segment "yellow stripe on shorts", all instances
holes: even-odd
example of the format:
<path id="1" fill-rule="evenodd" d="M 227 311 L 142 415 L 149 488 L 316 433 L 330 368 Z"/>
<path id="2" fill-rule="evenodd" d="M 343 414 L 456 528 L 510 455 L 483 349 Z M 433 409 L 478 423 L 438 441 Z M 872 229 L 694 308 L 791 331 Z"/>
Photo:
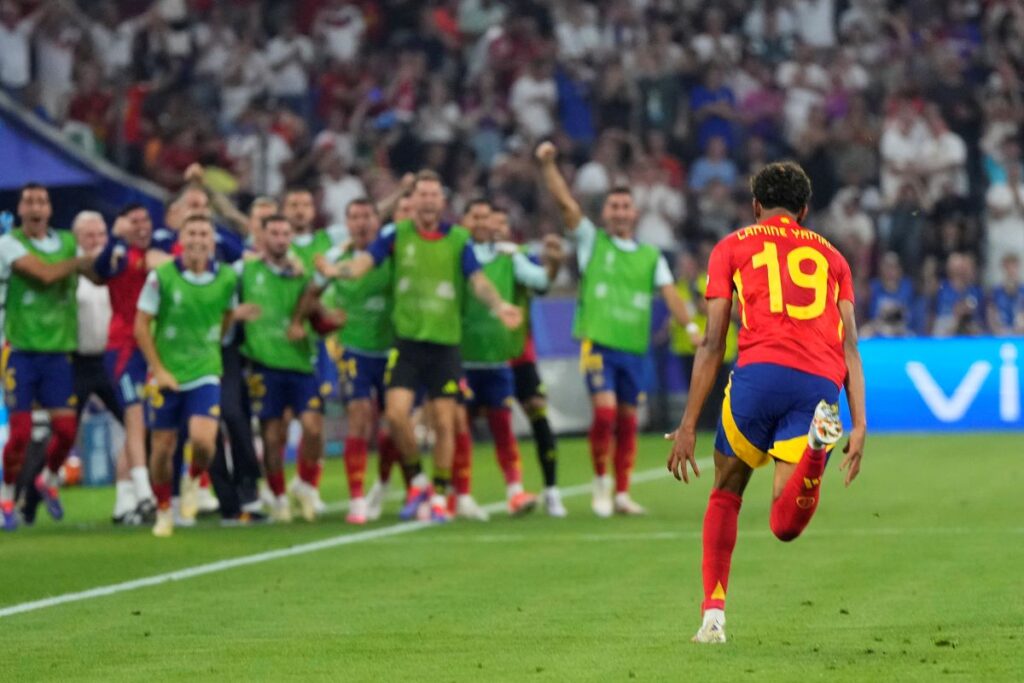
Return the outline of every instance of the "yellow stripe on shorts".
<path id="1" fill-rule="evenodd" d="M 737 456 L 752 468 L 756 468 L 766 465 L 770 460 L 768 454 L 755 446 L 743 435 L 735 421 L 731 411 L 731 378 L 725 390 L 725 397 L 722 408 L 722 424 L 725 435 L 730 445 Z"/>

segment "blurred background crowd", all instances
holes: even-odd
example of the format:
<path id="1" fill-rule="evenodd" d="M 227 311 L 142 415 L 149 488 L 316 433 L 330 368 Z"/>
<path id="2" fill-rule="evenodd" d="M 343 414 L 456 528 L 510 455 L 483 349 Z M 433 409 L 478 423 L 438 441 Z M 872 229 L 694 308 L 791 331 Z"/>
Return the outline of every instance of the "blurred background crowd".
<path id="1" fill-rule="evenodd" d="M 1019 278 L 1024 249 L 1024 185 L 1021 146 L 1024 3 L 1019 0 L 718 0 L 292 0 L 0 0 L 0 87 L 85 150 L 176 191 L 193 161 L 206 166 L 208 183 L 246 205 L 295 184 L 315 189 L 323 227 L 340 223 L 348 201 L 363 194 L 378 198 L 393 191 L 403 173 L 427 166 L 439 171 L 450 189 L 453 216 L 481 191 L 511 212 L 516 238 L 527 241 L 558 230 L 557 215 L 539 184 L 531 151 L 542 138 L 555 140 L 574 191 L 592 215 L 611 186 L 629 183 L 640 211 L 639 239 L 657 245 L 698 290 L 702 265 L 715 240 L 752 219 L 746 180 L 765 161 L 793 157 L 806 168 L 815 186 L 808 225 L 829 237 L 849 259 L 858 284 L 863 332 L 880 336 L 1024 334 L 1024 293 Z"/>

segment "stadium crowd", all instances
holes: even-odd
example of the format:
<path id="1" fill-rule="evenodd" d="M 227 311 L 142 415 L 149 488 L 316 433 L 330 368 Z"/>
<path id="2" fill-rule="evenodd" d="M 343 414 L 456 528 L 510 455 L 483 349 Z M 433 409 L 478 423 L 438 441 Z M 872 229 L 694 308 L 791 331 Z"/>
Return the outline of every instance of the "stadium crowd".
<path id="1" fill-rule="evenodd" d="M 733 0 L 717 3 L 648 0 L 560 1 L 435 0 L 430 2 L 365 0 L 92 2 L 0 1 L 0 85 L 81 144 L 174 190 L 191 162 L 204 162 L 217 186 L 242 204 L 297 183 L 315 188 L 322 224 L 342 224 L 348 199 L 388 194 L 402 174 L 425 166 L 437 169 L 451 190 L 456 214 L 482 187 L 512 214 L 519 238 L 534 239 L 554 231 L 552 206 L 540 190 L 530 155 L 535 141 L 552 137 L 564 152 L 563 168 L 589 213 L 609 188 L 628 180 L 637 190 L 641 238 L 672 256 L 700 252 L 700 240 L 717 238 L 749 219 L 744 183 L 764 161 L 791 156 L 807 168 L 815 183 L 811 224 L 838 243 L 853 264 L 867 333 L 898 336 L 1021 332 L 1020 297 L 1013 290 L 1024 242 L 1020 144 L 1023 7 L 1016 1 L 888 2 L 881 0 Z"/>

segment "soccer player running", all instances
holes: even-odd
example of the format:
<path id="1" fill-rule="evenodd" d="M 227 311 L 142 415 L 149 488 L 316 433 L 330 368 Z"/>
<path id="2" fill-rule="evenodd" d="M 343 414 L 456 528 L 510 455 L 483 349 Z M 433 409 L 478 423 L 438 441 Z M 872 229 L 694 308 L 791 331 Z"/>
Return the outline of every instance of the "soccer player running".
<path id="1" fill-rule="evenodd" d="M 469 492 L 472 451 L 469 422 L 477 411 L 484 411 L 495 446 L 497 459 L 506 481 L 506 497 L 509 514 L 515 516 L 530 512 L 536 505 L 536 496 L 525 491 L 522 482 L 522 468 L 518 442 L 513 432 L 511 406 L 514 393 L 514 381 L 509 361 L 516 354 L 514 332 L 507 329 L 482 302 L 474 298 L 466 299 L 462 320 L 461 352 L 468 391 L 465 403 L 460 409 L 459 428 L 456 433 L 455 488 L 455 515 L 484 521 L 488 515 L 475 502 Z M 512 302 L 518 285 L 540 291 L 548 288 L 549 284 L 546 269 L 532 261 L 513 244 L 497 241 L 497 225 L 492 219 L 492 207 L 487 199 L 476 199 L 469 203 L 463 222 L 471 234 L 473 251 L 482 271 L 505 301 Z"/>
<path id="2" fill-rule="evenodd" d="M 582 277 L 573 334 L 581 340 L 581 369 L 585 374 L 593 409 L 593 421 L 589 437 L 595 475 L 591 508 L 598 517 L 608 517 L 615 513 L 630 515 L 645 514 L 645 510 L 630 497 L 629 486 L 637 449 L 637 408 L 642 394 L 644 357 L 649 349 L 652 299 L 655 292 L 662 295 L 673 318 L 696 336 L 698 331 L 674 285 L 674 279 L 664 256 L 655 247 L 640 244 L 633 238 L 638 214 L 628 187 L 613 188 L 603 203 L 602 220 L 606 229 L 601 231 L 584 215 L 557 167 L 555 145 L 544 141 L 536 151 L 545 184 L 557 202 L 565 225 L 575 243 Z M 606 473 L 614 439 L 615 496 L 613 502 L 611 477 Z"/>
<path id="3" fill-rule="evenodd" d="M 386 474 L 402 457 L 386 429 L 378 429 L 378 420 L 384 409 L 386 364 L 393 342 L 392 311 L 393 307 L 392 262 L 388 260 L 358 280 L 329 280 L 319 273 L 314 276 L 314 285 L 307 294 L 302 307 L 307 310 L 320 295 L 328 310 L 342 310 L 345 314 L 345 323 L 335 336 L 341 351 L 338 360 L 342 399 L 345 403 L 347 419 L 347 434 L 344 446 L 344 459 L 350 499 L 347 522 L 360 525 L 380 518 L 386 490 Z M 367 249 L 377 237 L 380 227 L 376 208 L 368 198 L 356 198 L 346 206 L 346 222 L 351 242 L 330 249 L 325 256 L 325 264 L 333 264 L 348 261 Z M 367 494 L 364 486 L 370 440 L 377 433 L 380 478 Z"/>
<path id="4" fill-rule="evenodd" d="M 138 204 L 132 204 L 123 208 L 114 224 L 111 237 L 93 265 L 94 272 L 107 286 L 111 308 L 104 362 L 105 369 L 114 387 L 115 395 L 124 416 L 125 446 L 118 459 L 113 520 L 117 523 L 138 518 L 150 520 L 155 513 L 155 504 L 146 461 L 146 425 L 142 402 L 147 370 L 146 361 L 138 347 L 134 333 L 137 304 L 148 274 L 157 261 L 164 262 L 166 254 L 151 249 L 153 229 L 151 218 L 146 208 Z"/>
<path id="5" fill-rule="evenodd" d="M 477 263 L 468 232 L 462 227 L 441 221 L 446 202 L 440 178 L 432 170 L 418 173 L 412 196 L 414 218 L 401 221 L 384 230 L 365 252 L 359 252 L 349 260 L 323 266 L 322 273 L 329 278 L 357 279 L 385 263 L 391 261 L 394 308 L 392 317 L 396 339 L 387 366 L 386 417 L 403 458 L 403 467 L 411 483 L 400 515 L 404 520 L 417 516 L 420 506 L 428 503 L 432 521 L 443 522 L 450 520 L 446 497 L 451 482 L 456 414 L 461 364 L 459 345 L 462 339 L 462 312 L 467 286 L 507 328 L 514 329 L 522 323 L 522 312 L 504 300 Z M 435 419 L 434 475 L 432 484 L 422 472 L 411 414 L 418 388 L 426 391 L 428 406 Z"/>
<path id="6" fill-rule="evenodd" d="M 724 608 L 742 495 L 754 469 L 775 461 L 770 527 L 779 540 L 790 541 L 802 533 L 816 510 L 829 451 L 843 434 L 837 403 L 841 386 L 846 388 L 853 424 L 840 468 L 846 470 L 845 484 L 849 485 L 859 472 L 866 434 L 864 377 L 857 342 L 852 275 L 845 259 L 825 238 L 799 225 L 807 213 L 811 182 L 797 163 L 770 163 L 751 180 L 755 223 L 723 238 L 711 253 L 706 294 L 708 314 L 706 340 L 697 348 L 689 400 L 679 427 L 665 438 L 675 440 L 667 465 L 676 478 L 688 483 L 687 465 L 699 476 L 694 456 L 697 420 L 722 361 L 735 293 L 740 307 L 739 358 L 725 395 L 715 445 L 715 478 L 703 525 L 703 622 L 693 641 L 703 643 L 725 643 Z"/>
<path id="7" fill-rule="evenodd" d="M 192 458 L 187 476 L 182 478 L 180 512 L 183 519 L 192 521 L 197 513 L 200 479 L 214 457 L 220 412 L 221 340 L 231 321 L 237 280 L 235 271 L 214 261 L 215 235 L 213 224 L 206 215 L 187 216 L 179 232 L 180 256 L 150 272 L 139 299 L 134 333 L 139 346 L 148 363 L 154 385 L 149 404 L 152 452 L 151 477 L 158 508 L 153 533 L 160 538 L 173 535 L 174 516 L 171 506 L 172 482 L 172 463 L 180 429 L 185 426 L 192 449 Z"/>
<path id="8" fill-rule="evenodd" d="M 9 421 L 9 437 L 3 451 L 3 479 L 0 485 L 0 511 L 5 531 L 14 531 L 18 524 L 14 503 L 15 486 L 32 436 L 32 412 L 34 404 L 49 413 L 51 437 L 46 449 L 46 466 L 35 481 L 35 487 L 46 503 L 47 510 L 56 521 L 64 517 L 58 493 L 58 472 L 74 443 L 77 427 L 71 355 L 77 348 L 77 273 L 87 269 L 95 254 L 78 257 L 75 238 L 70 232 L 54 230 L 49 224 L 52 209 L 47 188 L 33 183 L 22 187 L 17 210 L 22 225 L 0 240 L 2 269 L 10 271 L 6 300 L 5 334 L 9 347 L 4 350 L 3 375 Z"/>
<path id="9" fill-rule="evenodd" d="M 316 467 L 323 448 L 323 406 L 314 372 L 316 345 L 308 333 L 294 341 L 288 338 L 289 323 L 311 278 L 311 273 L 297 272 L 289 253 L 294 234 L 290 222 L 280 214 L 264 218 L 262 230 L 263 253 L 261 258 L 241 261 L 236 264 L 240 289 L 240 302 L 234 318 L 244 321 L 241 352 L 251 363 L 248 385 L 253 412 L 260 421 L 267 481 L 275 498 L 271 516 L 276 521 L 291 522 L 291 510 L 286 494 L 283 453 L 287 438 L 287 416 L 293 416 L 299 420 L 302 430 L 301 450 L 298 457 L 309 467 Z M 301 481 L 294 491 L 303 516 L 308 521 L 313 521 L 317 514 L 312 489 Z"/>
<path id="10" fill-rule="evenodd" d="M 547 398 L 545 386 L 540 377 L 529 315 L 531 301 L 534 295 L 542 292 L 521 285 L 517 286 L 513 302 L 523 310 L 525 318 L 523 325 L 513 332 L 513 358 L 511 362 L 516 400 L 529 420 L 544 484 L 542 503 L 545 511 L 549 516 L 560 518 L 568 515 L 557 485 L 557 443 L 547 415 Z M 565 258 L 561 236 L 550 234 L 544 238 L 541 262 L 547 271 L 549 284 L 554 282 Z M 507 241 L 511 235 L 508 214 L 500 210 L 493 210 L 492 215 L 497 240 Z"/>

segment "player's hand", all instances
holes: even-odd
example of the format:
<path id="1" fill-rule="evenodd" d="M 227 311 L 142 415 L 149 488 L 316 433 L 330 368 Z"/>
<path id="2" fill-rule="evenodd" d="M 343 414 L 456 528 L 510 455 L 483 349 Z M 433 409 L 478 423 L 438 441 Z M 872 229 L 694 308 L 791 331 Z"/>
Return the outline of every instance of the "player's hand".
<path id="1" fill-rule="evenodd" d="M 203 178 L 204 170 L 202 165 L 198 163 L 191 163 L 186 169 L 184 173 L 184 179 L 186 183 L 194 183 L 199 185 L 203 185 Z"/>
<path id="2" fill-rule="evenodd" d="M 233 317 L 236 322 L 247 322 L 257 320 L 262 314 L 262 309 L 258 304 L 252 303 L 240 303 L 234 310 Z"/>
<path id="3" fill-rule="evenodd" d="M 498 318 L 507 329 L 512 330 L 517 329 L 523 322 L 523 312 L 521 308 L 507 303 L 502 303 L 496 311 Z"/>
<path id="4" fill-rule="evenodd" d="M 155 370 L 153 374 L 153 381 L 159 390 L 165 390 L 177 391 L 179 387 L 177 379 L 168 371 L 165 368 L 161 367 Z"/>
<path id="5" fill-rule="evenodd" d="M 133 226 L 131 221 L 126 216 L 120 216 L 115 221 L 112 228 L 112 234 L 116 237 L 123 239 L 127 238 L 131 235 Z"/>
<path id="6" fill-rule="evenodd" d="M 288 341 L 299 341 L 306 337 L 306 330 L 304 325 L 300 322 L 292 322 L 289 326 L 286 334 Z"/>
<path id="7" fill-rule="evenodd" d="M 666 440 L 673 441 L 673 446 L 667 462 L 667 468 L 677 480 L 689 483 L 689 476 L 687 470 L 687 462 L 696 478 L 700 476 L 699 468 L 695 459 L 695 453 L 696 435 L 695 431 L 686 429 L 681 426 L 674 431 L 664 436 Z"/>
<path id="8" fill-rule="evenodd" d="M 400 182 L 400 186 L 405 192 L 412 190 L 415 184 L 416 179 L 416 175 L 412 173 L 407 173 L 402 176 Z"/>
<path id="9" fill-rule="evenodd" d="M 554 263 L 561 263 L 565 258 L 566 254 L 561 236 L 552 233 L 545 236 L 543 240 L 542 256 L 544 260 Z"/>
<path id="10" fill-rule="evenodd" d="M 339 329 L 345 326 L 347 322 L 347 314 L 345 310 L 338 308 L 325 308 L 322 313 L 323 318 L 332 326 Z"/>
<path id="11" fill-rule="evenodd" d="M 841 471 L 846 471 L 845 484 L 848 487 L 859 474 L 866 436 L 866 431 L 862 428 L 854 428 L 850 433 L 848 441 L 843 450 L 845 456 L 840 466 Z"/>
<path id="12" fill-rule="evenodd" d="M 542 142 L 536 149 L 535 154 L 538 161 L 543 164 L 552 163 L 554 162 L 557 156 L 557 149 L 554 144 L 549 141 Z"/>

